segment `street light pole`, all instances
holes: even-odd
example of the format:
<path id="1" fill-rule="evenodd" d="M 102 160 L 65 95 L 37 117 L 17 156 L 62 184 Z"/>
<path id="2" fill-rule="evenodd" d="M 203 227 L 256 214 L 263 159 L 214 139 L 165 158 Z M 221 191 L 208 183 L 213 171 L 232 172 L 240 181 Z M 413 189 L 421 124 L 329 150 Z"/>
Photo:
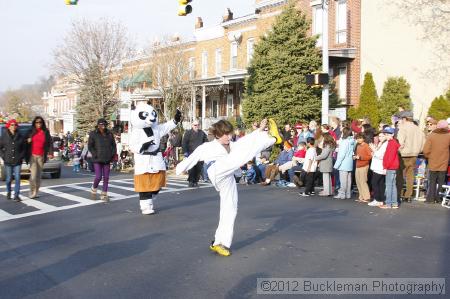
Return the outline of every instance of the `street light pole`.
<path id="1" fill-rule="evenodd" d="M 328 0 L 322 0 L 322 72 L 328 74 L 329 70 L 328 35 Z M 322 98 L 321 121 L 322 124 L 328 124 L 329 114 L 329 84 L 324 84 L 322 91 Z"/>

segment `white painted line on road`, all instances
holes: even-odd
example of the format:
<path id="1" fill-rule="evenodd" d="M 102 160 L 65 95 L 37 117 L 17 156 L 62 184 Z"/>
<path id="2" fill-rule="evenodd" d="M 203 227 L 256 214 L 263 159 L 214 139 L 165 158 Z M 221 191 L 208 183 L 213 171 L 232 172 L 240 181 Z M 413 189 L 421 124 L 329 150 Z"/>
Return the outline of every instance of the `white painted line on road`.
<path id="1" fill-rule="evenodd" d="M 0 222 L 2 221 L 9 220 L 12 215 L 13 217 L 13 215 L 8 213 L 5 211 L 0 209 Z"/>
<path id="2" fill-rule="evenodd" d="M 95 201 L 78 196 L 72 194 L 66 193 L 61 192 L 47 188 L 40 188 L 40 191 L 48 194 L 63 198 L 69 200 L 88 205 L 95 203 Z"/>
<path id="3" fill-rule="evenodd" d="M 132 179 L 120 179 L 110 180 L 110 182 L 122 182 L 126 183 L 130 182 L 134 183 L 134 178 L 130 178 Z"/>
<path id="4" fill-rule="evenodd" d="M 127 185 L 134 185 L 134 181 L 128 181 L 117 180 L 113 181 L 109 181 L 111 182 L 115 182 Z"/>
<path id="5" fill-rule="evenodd" d="M 84 187 L 76 185 L 68 185 L 67 187 L 79 190 L 86 191 L 90 193 L 91 193 L 91 188 L 89 187 Z M 124 198 L 126 198 L 122 195 L 117 193 L 109 192 L 108 190 L 108 195 L 111 199 L 112 200 L 116 200 Z M 101 193 L 100 188 L 101 185 L 99 185 L 98 190 L 98 194 L 100 194 Z"/>
<path id="6" fill-rule="evenodd" d="M 80 182 L 82 183 L 54 185 L 56 186 L 41 187 L 40 191 L 52 195 L 60 197 L 80 203 L 76 204 L 58 207 L 46 204 L 37 200 L 27 198 L 21 203 L 40 209 L 37 211 L 19 214 L 12 214 L 0 209 L 0 222 L 27 217 L 44 214 L 52 212 L 66 210 L 74 208 L 86 206 L 103 203 L 101 200 L 94 201 L 78 196 L 57 191 L 49 188 L 62 187 L 67 187 L 90 192 L 90 188 L 79 186 L 88 182 Z M 213 187 L 211 186 L 213 185 L 208 184 L 198 187 L 190 187 L 175 189 L 177 188 L 163 188 L 159 193 L 172 193 Z M 108 192 L 112 201 L 134 198 L 138 198 L 138 193 L 126 196 L 115 193 Z M 0 192 L 0 194 L 6 195 L 6 192 Z"/>
<path id="7" fill-rule="evenodd" d="M 48 212 L 50 212 L 58 209 L 56 208 L 58 207 L 51 205 L 47 204 L 37 200 L 28 198 L 29 197 L 22 197 L 22 203 L 28 206 L 30 206 L 40 210 L 44 210 Z"/>
<path id="8" fill-rule="evenodd" d="M 129 191 L 133 191 L 134 193 L 134 188 L 127 187 L 123 186 L 116 185 L 114 184 L 110 184 L 109 182 L 108 187 L 111 187 L 125 190 Z"/>
<path id="9" fill-rule="evenodd" d="M 184 183 L 185 184 L 175 183 L 171 181 L 167 181 L 167 185 L 177 186 L 186 187 L 187 187 L 188 184 Z"/>
<path id="10" fill-rule="evenodd" d="M 44 203 L 27 197 L 22 195 L 20 195 L 20 196 L 22 200 L 21 202 L 26 205 L 29 206 L 33 207 L 37 209 L 42 210 L 52 211 L 57 208 L 57 207 L 50 205 Z M 0 194 L 6 196 L 6 192 L 0 192 Z"/>

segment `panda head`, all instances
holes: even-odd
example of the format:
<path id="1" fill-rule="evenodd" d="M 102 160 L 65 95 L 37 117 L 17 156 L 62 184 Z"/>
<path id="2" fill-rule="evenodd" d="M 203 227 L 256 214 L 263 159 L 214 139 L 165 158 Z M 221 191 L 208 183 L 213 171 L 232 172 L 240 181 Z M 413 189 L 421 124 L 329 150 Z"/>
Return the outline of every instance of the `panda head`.
<path id="1" fill-rule="evenodd" d="M 131 115 L 131 123 L 133 127 L 137 128 L 141 128 L 154 127 L 158 125 L 158 116 L 157 112 L 154 108 L 154 107 L 146 103 L 139 103 L 132 112 Z"/>

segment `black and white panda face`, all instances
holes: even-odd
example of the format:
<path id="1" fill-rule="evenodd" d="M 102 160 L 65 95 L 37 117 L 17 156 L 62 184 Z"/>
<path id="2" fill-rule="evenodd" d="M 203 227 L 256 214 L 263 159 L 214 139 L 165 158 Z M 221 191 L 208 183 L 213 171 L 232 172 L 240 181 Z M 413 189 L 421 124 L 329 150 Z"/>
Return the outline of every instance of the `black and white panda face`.
<path id="1" fill-rule="evenodd" d="M 136 107 L 134 111 L 132 111 L 131 118 L 131 122 L 133 127 L 139 128 L 143 128 L 152 127 L 158 125 L 158 116 L 157 112 L 151 105 L 144 103 L 139 103 Z"/>

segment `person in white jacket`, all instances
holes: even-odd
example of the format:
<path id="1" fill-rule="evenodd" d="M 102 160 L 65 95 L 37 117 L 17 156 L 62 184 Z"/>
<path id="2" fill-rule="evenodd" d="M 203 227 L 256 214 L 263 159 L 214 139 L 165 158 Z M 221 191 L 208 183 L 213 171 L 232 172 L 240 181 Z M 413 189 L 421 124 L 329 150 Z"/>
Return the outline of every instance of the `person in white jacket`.
<path id="1" fill-rule="evenodd" d="M 160 150 L 160 139 L 174 129 L 181 120 L 181 113 L 178 109 L 174 119 L 162 124 L 158 124 L 158 115 L 156 110 L 150 105 L 146 103 L 139 103 L 131 114 L 131 119 L 132 129 L 130 141 L 130 148 L 134 155 L 134 185 L 135 191 L 139 192 L 140 208 L 143 215 L 155 214 L 154 204 L 155 198 L 162 187 L 166 186 L 166 166 Z"/>
<path id="2" fill-rule="evenodd" d="M 385 154 L 388 143 L 383 133 L 379 133 L 378 137 L 379 141 L 378 145 L 372 144 L 369 145 L 372 152 L 372 159 L 370 169 L 373 171 L 372 176 L 372 185 L 374 200 L 367 204 L 370 206 L 380 206 L 384 204 L 385 200 L 385 181 L 386 171 L 383 166 L 383 158 Z"/>
<path id="3" fill-rule="evenodd" d="M 274 144 L 280 144 L 282 141 L 275 123 L 272 119 L 269 119 L 269 132 L 264 131 L 268 121 L 264 119 L 261 124 L 259 129 L 241 138 L 235 142 L 231 142 L 233 131 L 233 127 L 231 123 L 225 120 L 221 120 L 211 126 L 210 131 L 215 138 L 214 140 L 200 145 L 192 154 L 177 165 L 175 173 L 180 174 L 188 170 L 196 165 L 198 161 L 203 161 L 206 163 L 213 162 L 208 169 L 209 179 L 220 195 L 220 217 L 218 227 L 215 234 L 215 238 L 210 247 L 211 250 L 223 256 L 228 256 L 232 254 L 230 249 L 232 241 L 234 228 L 234 224 L 237 213 L 238 198 L 236 182 L 233 174 L 237 169 L 251 160 L 259 153 L 266 148 Z"/>

